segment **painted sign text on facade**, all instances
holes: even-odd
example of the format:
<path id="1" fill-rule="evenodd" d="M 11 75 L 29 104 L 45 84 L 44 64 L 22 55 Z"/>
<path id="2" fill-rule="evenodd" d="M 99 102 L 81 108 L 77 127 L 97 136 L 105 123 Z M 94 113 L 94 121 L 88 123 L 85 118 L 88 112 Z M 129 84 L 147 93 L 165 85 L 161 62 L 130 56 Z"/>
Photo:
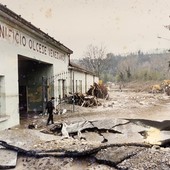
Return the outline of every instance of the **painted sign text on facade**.
<path id="1" fill-rule="evenodd" d="M 29 48 L 29 49 L 42 54 L 45 55 L 58 59 L 65 61 L 65 55 L 60 53 L 52 48 L 51 48 L 40 42 L 35 40 L 36 39 L 31 38 L 17 30 L 4 24 L 0 23 L 0 38 L 9 41 L 11 43 L 22 46 L 22 47 Z"/>

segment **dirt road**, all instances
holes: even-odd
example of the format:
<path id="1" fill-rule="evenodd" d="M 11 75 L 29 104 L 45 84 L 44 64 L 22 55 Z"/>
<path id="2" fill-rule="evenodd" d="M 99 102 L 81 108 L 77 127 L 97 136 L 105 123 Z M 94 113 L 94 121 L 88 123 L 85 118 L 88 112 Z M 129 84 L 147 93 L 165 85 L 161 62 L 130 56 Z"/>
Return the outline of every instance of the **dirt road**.
<path id="1" fill-rule="evenodd" d="M 73 110 L 73 105 L 69 105 L 64 103 L 62 105 L 58 106 L 61 110 L 66 109 L 66 113 L 59 115 L 54 115 L 55 124 L 61 123 L 72 124 L 76 122 L 92 122 L 98 130 L 103 130 L 96 133 L 96 128 L 92 131 L 88 131 L 82 134 L 86 140 L 81 140 L 76 136 L 73 138 L 63 139 L 55 133 L 50 132 L 51 125 L 46 127 L 47 115 L 39 115 L 35 114 L 29 115 L 25 118 L 21 119 L 21 126 L 15 127 L 14 130 L 10 130 L 1 134 L 0 140 L 4 140 L 9 141 L 13 144 L 25 149 L 37 150 L 45 151 L 50 149 L 53 150 L 60 149 L 58 150 L 66 149 L 69 153 L 73 150 L 79 153 L 98 147 L 105 147 L 98 152 L 94 155 L 79 158 L 68 157 L 68 158 L 43 157 L 38 159 L 26 156 L 19 156 L 15 170 L 30 169 L 69 169 L 78 170 L 76 169 L 92 170 L 97 169 L 101 170 L 120 169 L 154 169 L 168 169 L 170 166 L 169 148 L 164 148 L 156 147 L 148 148 L 143 143 L 146 137 L 147 142 L 158 142 L 159 139 L 165 137 L 169 139 L 169 130 L 164 133 L 165 128 L 169 128 L 170 112 L 169 114 L 170 106 L 170 97 L 163 93 L 156 94 L 148 93 L 147 91 L 137 92 L 133 89 L 123 89 L 123 91 L 119 91 L 118 89 L 112 89 L 109 93 L 110 97 L 109 100 L 100 99 L 102 106 L 87 108 L 79 106 L 74 106 L 74 113 Z M 34 123 L 38 128 L 31 130 L 28 129 L 28 125 Z M 141 142 L 143 146 L 133 145 L 134 142 L 140 144 Z M 42 130 L 47 132 L 49 134 L 41 134 Z M 104 139 L 106 140 L 104 145 L 100 142 Z M 146 128 L 149 132 L 144 137 Z M 106 147 L 108 145 L 112 143 L 112 147 Z M 111 132 L 103 131 L 105 128 Z M 126 142 L 131 145 L 126 146 Z M 143 132 L 142 136 L 139 132 Z M 150 161 L 152 158 L 152 165 Z"/>
<path id="2" fill-rule="evenodd" d="M 85 120 L 83 119 L 90 120 L 102 119 L 115 118 L 123 118 L 140 119 L 159 120 L 161 121 L 170 119 L 170 112 L 169 114 L 170 106 L 170 98 L 165 93 L 151 94 L 153 93 L 143 92 L 134 92 L 130 90 L 126 90 L 121 92 L 119 91 L 113 91 L 113 90 L 109 92 L 110 97 L 109 100 L 106 100 L 100 99 L 102 106 L 95 107 L 93 108 L 86 108 L 78 106 L 75 106 L 75 112 L 72 112 L 68 111 L 66 114 L 62 115 L 56 115 L 55 117 L 56 121 L 64 121 Z M 72 110 L 72 106 L 64 104 L 60 107 L 62 108 L 66 108 L 68 110 Z"/>

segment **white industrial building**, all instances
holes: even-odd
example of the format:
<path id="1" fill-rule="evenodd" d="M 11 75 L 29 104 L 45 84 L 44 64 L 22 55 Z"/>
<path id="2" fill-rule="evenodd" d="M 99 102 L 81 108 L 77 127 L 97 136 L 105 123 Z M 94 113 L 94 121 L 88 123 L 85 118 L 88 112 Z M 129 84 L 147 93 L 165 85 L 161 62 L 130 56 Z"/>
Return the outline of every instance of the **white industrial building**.
<path id="1" fill-rule="evenodd" d="M 68 67 L 70 78 L 70 84 L 74 84 L 71 86 L 69 87 L 71 87 L 70 91 L 78 93 L 77 92 L 83 93 L 87 92 L 90 86 L 94 84 L 94 82 L 98 82 L 99 81 L 98 77 L 95 76 L 94 73 L 93 73 L 82 68 L 74 63 L 70 62 L 69 65 L 69 69 Z"/>
<path id="2" fill-rule="evenodd" d="M 80 68 L 72 63 L 70 63 L 70 56 L 73 52 L 68 48 L 21 17 L 0 3 L 0 47 L 1 51 L 0 56 L 0 130 L 2 130 L 20 124 L 20 115 L 30 112 L 43 112 L 46 102 L 50 97 L 54 96 L 55 98 L 62 97 L 70 92 L 86 92 L 90 86 L 95 82 L 98 82 L 98 78 L 92 73 Z"/>

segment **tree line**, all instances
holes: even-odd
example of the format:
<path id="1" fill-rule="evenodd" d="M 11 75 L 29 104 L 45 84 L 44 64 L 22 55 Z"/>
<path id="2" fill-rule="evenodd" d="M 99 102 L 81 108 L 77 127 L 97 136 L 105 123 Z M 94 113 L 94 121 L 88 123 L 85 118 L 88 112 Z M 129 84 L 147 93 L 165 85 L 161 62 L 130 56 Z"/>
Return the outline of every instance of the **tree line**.
<path id="1" fill-rule="evenodd" d="M 165 50 L 164 52 L 160 53 L 144 53 L 140 50 L 136 53 L 131 53 L 125 56 L 121 55 L 116 55 L 112 53 L 107 53 L 106 55 L 106 51 L 103 46 L 99 47 L 91 45 L 89 45 L 87 50 L 84 54 L 84 57 L 76 62 L 84 68 L 95 73 L 101 79 L 105 82 L 109 81 L 116 82 L 128 82 L 136 80 L 142 81 L 153 80 L 158 80 L 169 79 L 170 77 L 170 53 Z"/>

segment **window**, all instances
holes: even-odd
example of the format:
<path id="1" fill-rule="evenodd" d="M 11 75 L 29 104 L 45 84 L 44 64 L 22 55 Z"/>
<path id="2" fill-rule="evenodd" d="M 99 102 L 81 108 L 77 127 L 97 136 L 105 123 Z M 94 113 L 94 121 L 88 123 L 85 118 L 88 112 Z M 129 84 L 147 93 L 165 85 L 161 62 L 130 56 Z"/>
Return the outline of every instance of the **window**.
<path id="1" fill-rule="evenodd" d="M 58 93 L 62 99 L 63 97 L 64 99 L 66 92 L 66 80 L 64 79 L 59 79 L 58 82 Z"/>
<path id="2" fill-rule="evenodd" d="M 79 92 L 82 93 L 82 80 L 79 80 Z"/>

